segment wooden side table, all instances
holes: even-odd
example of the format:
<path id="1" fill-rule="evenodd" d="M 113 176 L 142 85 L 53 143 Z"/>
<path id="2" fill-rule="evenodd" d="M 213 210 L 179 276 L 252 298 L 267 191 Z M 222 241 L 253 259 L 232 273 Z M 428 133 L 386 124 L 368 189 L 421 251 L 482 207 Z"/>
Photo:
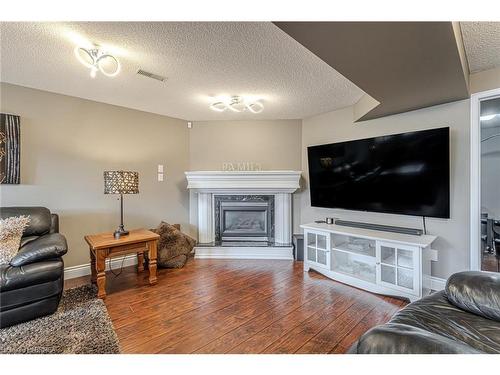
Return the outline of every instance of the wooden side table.
<path id="1" fill-rule="evenodd" d="M 119 239 L 115 239 L 112 233 L 104 233 L 92 235 L 87 235 L 84 237 L 90 248 L 91 270 L 92 274 L 91 278 L 93 283 L 97 283 L 98 289 L 98 297 L 104 299 L 106 295 L 105 286 L 106 279 L 105 276 L 105 262 L 106 258 L 136 253 L 138 258 L 138 272 L 144 271 L 144 252 L 148 250 L 149 256 L 149 261 L 148 265 L 149 275 L 149 282 L 151 285 L 156 284 L 157 280 L 156 273 L 157 267 L 156 263 L 157 255 L 157 247 L 159 235 L 146 229 L 138 229 L 136 230 L 131 230 L 129 234 Z"/>

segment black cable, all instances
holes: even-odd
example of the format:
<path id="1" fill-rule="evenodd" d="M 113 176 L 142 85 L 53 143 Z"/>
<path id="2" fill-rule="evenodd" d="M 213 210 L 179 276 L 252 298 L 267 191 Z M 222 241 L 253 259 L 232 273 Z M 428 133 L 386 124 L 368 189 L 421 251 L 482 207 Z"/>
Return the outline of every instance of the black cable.
<path id="1" fill-rule="evenodd" d="M 123 269 L 124 259 L 125 261 L 126 256 L 123 256 L 120 268 L 120 271 L 117 273 L 114 272 L 111 266 L 111 258 L 108 258 L 108 265 L 109 269 L 114 276 L 116 277 L 120 275 L 122 273 Z"/>
<path id="2" fill-rule="evenodd" d="M 423 227 L 424 233 L 426 236 L 427 232 L 426 225 L 426 220 L 425 216 L 422 217 L 423 221 Z"/>

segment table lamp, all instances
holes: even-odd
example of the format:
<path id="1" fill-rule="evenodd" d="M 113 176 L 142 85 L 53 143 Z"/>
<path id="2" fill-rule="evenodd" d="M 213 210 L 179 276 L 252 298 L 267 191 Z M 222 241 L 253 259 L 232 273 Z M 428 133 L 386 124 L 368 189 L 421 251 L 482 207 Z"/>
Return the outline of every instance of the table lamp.
<path id="1" fill-rule="evenodd" d="M 119 170 L 121 171 L 104 171 L 104 194 L 120 194 L 120 224 L 118 229 L 114 233 L 114 237 L 118 239 L 122 236 L 130 234 L 124 229 L 123 218 L 123 194 L 138 194 L 139 176 L 138 172 Z"/>

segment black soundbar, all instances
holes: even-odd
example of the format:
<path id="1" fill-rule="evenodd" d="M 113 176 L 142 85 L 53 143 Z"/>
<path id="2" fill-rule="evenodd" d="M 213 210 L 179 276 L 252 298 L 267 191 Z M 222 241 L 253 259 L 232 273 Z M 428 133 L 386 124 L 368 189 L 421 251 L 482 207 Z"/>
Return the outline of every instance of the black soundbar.
<path id="1" fill-rule="evenodd" d="M 415 228 L 409 228 L 393 226 L 375 224 L 359 222 L 340 220 L 335 218 L 335 225 L 345 226 L 366 229 L 382 231 L 398 233 L 404 234 L 415 235 L 419 236 L 423 234 L 423 230 Z"/>

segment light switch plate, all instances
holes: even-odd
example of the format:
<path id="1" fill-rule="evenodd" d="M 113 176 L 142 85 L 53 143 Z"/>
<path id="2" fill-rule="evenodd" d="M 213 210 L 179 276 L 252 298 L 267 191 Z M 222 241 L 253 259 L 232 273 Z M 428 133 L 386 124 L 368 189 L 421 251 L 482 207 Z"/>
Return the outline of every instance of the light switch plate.
<path id="1" fill-rule="evenodd" d="M 158 173 L 162 173 L 164 172 L 164 168 L 163 165 L 159 164 L 158 167 Z"/>
<path id="2" fill-rule="evenodd" d="M 158 181 L 162 182 L 164 180 L 164 176 L 163 173 L 158 173 Z"/>

